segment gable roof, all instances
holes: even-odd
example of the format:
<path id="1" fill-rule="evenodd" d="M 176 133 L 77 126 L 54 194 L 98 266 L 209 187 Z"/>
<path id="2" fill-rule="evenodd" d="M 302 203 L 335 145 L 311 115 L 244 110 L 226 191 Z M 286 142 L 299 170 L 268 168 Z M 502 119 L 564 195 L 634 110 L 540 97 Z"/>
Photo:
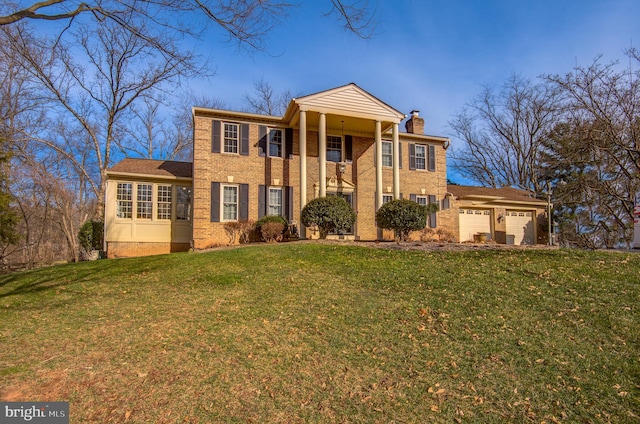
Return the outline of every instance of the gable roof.
<path id="1" fill-rule="evenodd" d="M 184 162 L 146 159 L 126 158 L 107 170 L 107 176 L 149 176 L 174 179 L 193 179 L 192 162 Z"/>
<path id="2" fill-rule="evenodd" d="M 543 200 L 532 197 L 531 193 L 524 190 L 516 189 L 511 187 L 491 188 L 487 187 L 467 186 L 448 184 L 447 191 L 457 198 L 463 200 L 476 200 L 494 203 L 525 203 L 535 205 L 546 206 L 547 202 Z"/>
<path id="3" fill-rule="evenodd" d="M 292 120 L 295 110 L 313 111 L 331 114 L 378 120 L 388 122 L 400 123 L 405 118 L 405 114 L 393 108 L 353 83 L 293 99 L 289 105 L 284 115 L 285 120 Z"/>

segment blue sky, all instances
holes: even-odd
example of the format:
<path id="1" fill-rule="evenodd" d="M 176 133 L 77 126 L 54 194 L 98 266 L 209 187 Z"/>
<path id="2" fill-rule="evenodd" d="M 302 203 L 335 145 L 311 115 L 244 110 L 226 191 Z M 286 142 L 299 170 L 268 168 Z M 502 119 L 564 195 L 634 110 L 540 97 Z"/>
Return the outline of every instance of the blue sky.
<path id="1" fill-rule="evenodd" d="M 225 37 L 215 31 L 200 45 L 201 53 L 211 55 L 217 74 L 207 81 L 191 81 L 191 87 L 195 92 L 222 99 L 230 109 L 246 109 L 245 96 L 252 94 L 254 81 L 264 79 L 277 91 L 289 90 L 296 95 L 309 94 L 353 82 L 393 107 L 407 114 L 417 108 L 425 119 L 425 133 L 435 135 L 450 136 L 447 123 L 462 107 L 467 100 L 479 92 L 482 84 L 500 85 L 513 73 L 532 78 L 549 73 L 569 73 L 575 65 L 587 66 L 600 54 L 604 63 L 620 60 L 623 66 L 629 66 L 623 51 L 631 46 L 640 47 L 640 1 L 636 0 L 493 0 L 370 0 L 370 4 L 376 5 L 379 24 L 373 39 L 363 40 L 343 30 L 331 19 L 323 16 L 330 8 L 330 0 L 305 1 L 267 38 L 268 51 L 248 54 L 225 42 Z"/>

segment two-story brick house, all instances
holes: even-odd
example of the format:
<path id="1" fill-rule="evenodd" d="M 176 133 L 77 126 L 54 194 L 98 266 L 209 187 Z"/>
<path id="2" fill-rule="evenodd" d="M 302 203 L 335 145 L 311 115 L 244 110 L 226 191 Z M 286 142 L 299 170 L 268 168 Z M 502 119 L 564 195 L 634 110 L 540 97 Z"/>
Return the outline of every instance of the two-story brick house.
<path id="1" fill-rule="evenodd" d="M 399 126 L 405 115 L 382 102 L 354 84 L 341 87 L 292 100 L 283 118 L 202 108 L 193 108 L 195 131 L 194 136 L 193 237 L 195 249 L 226 242 L 223 224 L 227 220 L 257 219 L 266 214 L 284 215 L 291 223 L 297 223 L 302 237 L 312 236 L 299 222 L 301 209 L 312 198 L 339 194 L 349 201 L 359 216 L 352 232 L 342 237 L 372 240 L 380 236 L 374 218 L 377 208 L 385 201 L 403 196 L 422 203 L 441 202 L 446 195 L 446 148 L 449 142 L 448 138 L 423 135 L 424 122 L 415 111 L 408 122 L 406 133 L 400 133 Z"/>
<path id="2" fill-rule="evenodd" d="M 315 232 L 300 225 L 300 210 L 313 198 L 332 195 L 344 196 L 358 214 L 357 222 L 350 232 L 334 237 L 358 240 L 376 240 L 392 237 L 376 227 L 375 213 L 382 204 L 394 198 L 407 198 L 422 204 L 437 203 L 441 210 L 429 217 L 428 227 L 446 229 L 459 234 L 459 212 L 455 208 L 456 195 L 447 188 L 446 152 L 450 142 L 447 137 L 424 135 L 424 121 L 415 110 L 408 117 L 354 84 L 348 85 L 293 99 L 282 117 L 224 110 L 194 107 L 193 164 L 169 165 L 165 162 L 126 159 L 109 170 L 105 218 L 105 237 L 109 256 L 132 256 L 141 248 L 146 255 L 152 244 L 158 253 L 184 249 L 187 236 L 193 249 L 201 249 L 229 242 L 223 225 L 229 221 L 256 220 L 265 215 L 281 215 L 298 228 L 301 238 L 316 237 Z M 532 199 L 533 203 L 512 205 L 518 209 L 524 208 L 537 217 L 541 205 Z M 189 233 L 184 230 L 186 212 L 184 200 L 187 190 L 190 197 Z M 486 206 L 495 221 L 488 229 L 500 229 L 497 212 Z M 153 235 L 154 224 L 162 230 L 162 236 Z M 185 171 L 191 165 L 191 176 Z M 404 132 L 399 128 L 404 120 Z"/>

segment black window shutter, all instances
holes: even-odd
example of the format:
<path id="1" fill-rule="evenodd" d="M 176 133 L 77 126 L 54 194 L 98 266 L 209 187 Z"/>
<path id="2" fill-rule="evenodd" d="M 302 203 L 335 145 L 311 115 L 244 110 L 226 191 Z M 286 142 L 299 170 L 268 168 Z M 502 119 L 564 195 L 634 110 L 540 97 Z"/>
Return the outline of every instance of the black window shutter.
<path id="1" fill-rule="evenodd" d="M 435 171 L 436 169 L 435 146 L 431 145 L 428 146 L 429 162 L 429 171 Z"/>
<path id="2" fill-rule="evenodd" d="M 416 202 L 417 202 L 417 195 L 415 194 L 410 194 L 410 200 Z"/>
<path id="3" fill-rule="evenodd" d="M 259 126 L 258 152 L 259 156 L 266 156 L 267 148 L 267 136 L 268 130 L 266 126 Z"/>
<path id="4" fill-rule="evenodd" d="M 211 153 L 221 153 L 221 122 L 213 119 L 212 124 L 212 142 Z"/>
<path id="5" fill-rule="evenodd" d="M 211 182 L 211 222 L 220 222 L 220 183 L 216 182 Z"/>
<path id="6" fill-rule="evenodd" d="M 352 136 L 350 135 L 345 135 L 345 161 L 352 161 Z"/>
<path id="7" fill-rule="evenodd" d="M 258 198 L 258 219 L 262 218 L 266 214 L 267 208 L 266 200 L 267 194 L 267 187 L 264 185 L 259 185 Z"/>
<path id="8" fill-rule="evenodd" d="M 239 184 L 239 197 L 240 197 L 239 201 L 240 205 L 239 214 L 239 220 L 242 221 L 248 220 L 248 214 L 249 192 L 249 188 L 248 184 Z"/>
<path id="9" fill-rule="evenodd" d="M 447 196 L 443 199 L 442 204 L 442 209 L 445 210 L 450 209 L 450 200 L 448 196 Z"/>
<path id="10" fill-rule="evenodd" d="M 286 217 L 288 221 L 293 220 L 294 213 L 294 191 L 293 193 L 294 187 L 292 186 L 286 186 L 285 189 L 285 202 L 284 209 L 286 212 Z"/>
<path id="11" fill-rule="evenodd" d="M 437 226 L 437 214 L 434 212 L 430 214 L 429 222 L 429 226 L 432 228 L 436 228 Z M 428 202 L 429 200 L 429 204 L 437 204 L 436 196 L 434 195 L 429 195 Z"/>
<path id="12" fill-rule="evenodd" d="M 415 170 L 416 168 L 416 163 L 415 148 L 415 144 L 409 144 L 409 169 L 411 170 Z"/>
<path id="13" fill-rule="evenodd" d="M 249 125 L 247 124 L 241 124 L 240 127 L 240 155 L 248 156 L 249 154 Z"/>
<path id="14" fill-rule="evenodd" d="M 292 159 L 293 157 L 293 129 L 291 128 L 286 128 L 285 131 L 285 150 L 284 154 L 288 159 Z"/>

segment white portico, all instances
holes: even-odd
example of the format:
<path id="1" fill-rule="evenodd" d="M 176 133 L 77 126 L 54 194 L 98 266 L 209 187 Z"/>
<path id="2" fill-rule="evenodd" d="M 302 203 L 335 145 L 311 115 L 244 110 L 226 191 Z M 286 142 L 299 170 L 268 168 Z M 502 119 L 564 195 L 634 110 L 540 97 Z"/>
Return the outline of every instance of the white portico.
<path id="1" fill-rule="evenodd" d="M 317 193 L 319 197 L 327 196 L 327 183 L 331 186 L 331 182 L 335 175 L 327 175 L 327 165 L 335 162 L 339 164 L 336 171 L 353 166 L 354 139 L 361 138 L 373 139 L 375 146 L 375 199 L 376 211 L 383 203 L 383 152 L 382 143 L 383 135 L 391 136 L 392 143 L 393 195 L 395 199 L 400 198 L 400 162 L 399 124 L 406 116 L 353 84 L 349 84 L 344 86 L 298 98 L 292 100 L 283 118 L 290 126 L 299 130 L 300 180 L 300 212 L 307 203 L 308 183 L 308 138 L 310 133 L 317 133 L 318 181 Z M 301 236 L 305 236 L 304 230 L 301 226 Z M 330 173 L 335 168 L 329 167 Z"/>

